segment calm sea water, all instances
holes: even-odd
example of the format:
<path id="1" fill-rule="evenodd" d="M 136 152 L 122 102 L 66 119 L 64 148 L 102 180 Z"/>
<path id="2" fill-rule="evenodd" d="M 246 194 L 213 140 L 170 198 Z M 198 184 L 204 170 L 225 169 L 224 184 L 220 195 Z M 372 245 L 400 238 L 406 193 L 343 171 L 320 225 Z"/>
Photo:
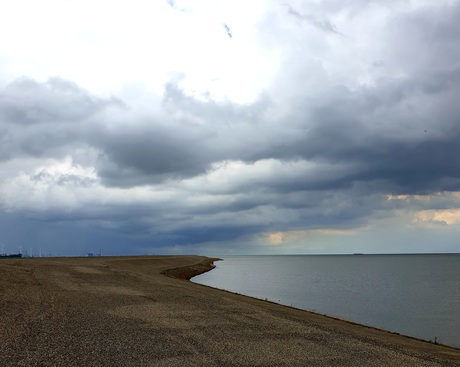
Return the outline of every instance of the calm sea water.
<path id="1" fill-rule="evenodd" d="M 436 338 L 439 343 L 460 347 L 460 254 L 432 254 L 428 255 L 319 255 L 257 256 L 240 256 L 224 257 L 223 261 L 216 262 L 216 268 L 212 271 L 193 278 L 194 282 L 280 303 L 315 312 L 347 319 L 359 323 L 380 328 L 423 339 L 432 341 Z"/>

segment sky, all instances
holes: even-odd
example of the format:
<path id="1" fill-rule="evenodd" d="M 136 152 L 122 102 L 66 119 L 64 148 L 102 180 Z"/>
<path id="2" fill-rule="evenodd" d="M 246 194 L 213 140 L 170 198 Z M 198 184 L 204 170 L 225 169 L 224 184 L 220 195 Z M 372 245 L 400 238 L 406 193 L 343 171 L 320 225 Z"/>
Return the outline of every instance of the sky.
<path id="1" fill-rule="evenodd" d="M 161 254 L 292 254 L 460 252 L 460 1 L 448 0 L 279 0 L 135 0 L 131 1 L 47 0 L 0 0 L 0 239 L 1 252 L 67 256 L 101 252 L 106 255 Z"/>

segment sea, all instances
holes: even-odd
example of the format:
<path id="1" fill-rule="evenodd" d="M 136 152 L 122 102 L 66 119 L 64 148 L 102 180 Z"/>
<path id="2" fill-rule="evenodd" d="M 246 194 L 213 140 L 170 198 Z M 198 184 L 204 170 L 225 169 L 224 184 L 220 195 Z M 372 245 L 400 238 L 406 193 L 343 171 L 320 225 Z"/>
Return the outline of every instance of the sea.
<path id="1" fill-rule="evenodd" d="M 377 255 L 355 254 L 353 255 L 300 255 L 226 256 L 216 263 L 216 269 L 192 278 L 193 282 L 318 313 L 340 318 L 366 325 L 426 340 L 460 348 L 460 254 L 437 254 Z"/>

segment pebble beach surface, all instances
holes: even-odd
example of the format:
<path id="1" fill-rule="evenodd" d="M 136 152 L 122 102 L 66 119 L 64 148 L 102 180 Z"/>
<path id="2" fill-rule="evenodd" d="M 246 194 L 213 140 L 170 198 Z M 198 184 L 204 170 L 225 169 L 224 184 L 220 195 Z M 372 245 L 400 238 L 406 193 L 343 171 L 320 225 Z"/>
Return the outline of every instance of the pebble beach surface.
<path id="1" fill-rule="evenodd" d="M 147 257 L 42 258 L 32 259 L 0 259 L 0 366 L 268 366 L 460 366 L 460 350 L 413 339 L 323 316 L 195 284 L 184 280 L 200 272 L 210 270 L 209 259 L 197 256 L 153 256 Z"/>

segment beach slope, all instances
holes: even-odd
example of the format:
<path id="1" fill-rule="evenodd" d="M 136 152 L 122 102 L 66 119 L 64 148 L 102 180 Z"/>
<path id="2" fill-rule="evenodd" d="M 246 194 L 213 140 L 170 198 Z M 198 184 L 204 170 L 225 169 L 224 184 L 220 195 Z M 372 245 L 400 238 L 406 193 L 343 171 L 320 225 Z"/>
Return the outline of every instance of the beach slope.
<path id="1" fill-rule="evenodd" d="M 460 366 L 460 350 L 437 345 L 369 328 L 295 309 L 195 284 L 184 280 L 197 273 L 211 269 L 209 259 L 197 256 L 153 256 L 147 257 L 43 258 L 37 259 L 6 259 L 0 261 L 0 366 L 271 366 Z"/>

